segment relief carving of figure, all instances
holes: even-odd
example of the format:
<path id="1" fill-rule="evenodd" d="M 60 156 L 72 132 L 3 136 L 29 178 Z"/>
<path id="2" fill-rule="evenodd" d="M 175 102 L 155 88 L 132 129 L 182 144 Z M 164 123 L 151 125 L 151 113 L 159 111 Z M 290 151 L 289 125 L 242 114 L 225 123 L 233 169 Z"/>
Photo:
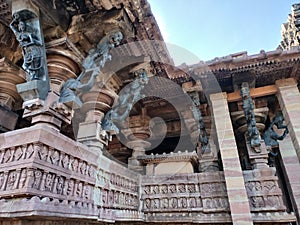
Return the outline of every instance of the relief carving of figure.
<path id="1" fill-rule="evenodd" d="M 124 205 L 124 193 L 120 193 L 119 197 L 119 201 L 121 205 Z"/>
<path id="2" fill-rule="evenodd" d="M 79 184 L 78 182 L 75 192 L 75 196 L 80 197 L 82 196 L 83 186 L 84 185 L 80 182 Z"/>
<path id="3" fill-rule="evenodd" d="M 54 175 L 53 175 L 49 173 L 48 173 L 46 177 L 46 179 L 44 189 L 46 191 L 50 191 L 52 190 L 53 178 Z"/>
<path id="4" fill-rule="evenodd" d="M 86 162 L 80 162 L 79 165 L 79 170 L 81 174 L 86 174 L 86 169 L 87 165 Z"/>
<path id="5" fill-rule="evenodd" d="M 79 164 L 78 159 L 73 159 L 72 164 L 71 162 L 72 169 L 73 171 L 78 172 L 78 168 Z"/>
<path id="6" fill-rule="evenodd" d="M 24 61 L 22 67 L 26 71 L 27 77 L 27 81 L 30 81 L 38 79 L 42 80 L 45 72 L 43 69 L 43 56 L 44 52 L 43 43 L 37 35 L 37 30 L 28 22 L 23 21 L 19 14 L 15 13 L 13 16 L 13 20 L 10 24 L 10 27 L 14 33 L 22 49 L 23 57 Z"/>
<path id="7" fill-rule="evenodd" d="M 66 155 L 63 157 L 62 164 L 63 168 L 68 169 L 69 165 L 69 157 L 70 156 Z"/>
<path id="8" fill-rule="evenodd" d="M 190 198 L 189 201 L 189 207 L 192 208 L 196 208 L 196 199 L 194 198 Z"/>
<path id="9" fill-rule="evenodd" d="M 60 155 L 58 151 L 56 150 L 54 150 L 50 156 L 51 163 L 55 165 L 59 165 L 58 164 L 60 158 Z"/>
<path id="10" fill-rule="evenodd" d="M 64 194 L 68 196 L 73 196 L 74 182 L 73 180 L 67 180 L 65 181 Z"/>
<path id="11" fill-rule="evenodd" d="M 44 161 L 46 161 L 48 156 L 48 147 L 44 145 L 45 146 L 40 146 L 39 149 L 38 154 L 40 159 Z"/>
<path id="12" fill-rule="evenodd" d="M 146 209 L 150 209 L 151 205 L 151 203 L 150 199 L 145 199 L 145 207 Z"/>
<path id="13" fill-rule="evenodd" d="M 154 209 L 158 209 L 159 207 L 159 199 L 152 199 L 151 202 L 151 208 Z"/>
<path id="14" fill-rule="evenodd" d="M 169 202 L 167 198 L 163 198 L 162 200 L 161 198 L 161 208 L 165 209 L 168 208 L 169 208 Z"/>
<path id="15" fill-rule="evenodd" d="M 180 202 L 181 208 L 187 208 L 187 199 L 185 198 L 180 198 Z"/>
<path id="16" fill-rule="evenodd" d="M 56 188 L 56 193 L 58 194 L 62 194 L 63 193 L 63 189 L 64 179 L 63 177 L 59 177 L 58 180 L 58 182 Z"/>
<path id="17" fill-rule="evenodd" d="M 169 202 L 169 206 L 172 208 L 174 208 L 174 209 L 178 207 L 178 205 L 177 198 L 170 198 Z"/>
<path id="18" fill-rule="evenodd" d="M 0 174 L 0 189 L 1 191 L 4 184 L 5 177 L 3 172 L 1 173 Z"/>
<path id="19" fill-rule="evenodd" d="M 211 199 L 206 199 L 205 201 L 205 205 L 207 209 L 209 209 L 213 208 Z"/>
<path id="20" fill-rule="evenodd" d="M 7 190 L 11 190 L 15 188 L 14 187 L 17 177 L 17 173 L 16 171 L 12 171 L 12 173 L 11 171 L 8 177 L 7 186 Z"/>
<path id="21" fill-rule="evenodd" d="M 102 190 L 102 201 L 103 205 L 104 205 L 108 203 L 108 194 L 107 190 Z M 121 196 L 123 197 L 123 195 Z M 121 199 L 123 200 L 123 198 Z"/>
<path id="22" fill-rule="evenodd" d="M 90 199 L 91 197 L 91 187 L 89 185 L 85 185 L 83 191 L 83 197 L 86 199 Z"/>
<path id="23" fill-rule="evenodd" d="M 92 165 L 91 165 L 89 166 L 88 167 L 87 172 L 90 177 L 93 177 L 94 175 L 94 171 L 95 171 Z"/>
<path id="24" fill-rule="evenodd" d="M 20 176 L 19 187 L 20 188 L 21 188 L 25 187 L 27 176 L 27 169 L 23 169 Z"/>

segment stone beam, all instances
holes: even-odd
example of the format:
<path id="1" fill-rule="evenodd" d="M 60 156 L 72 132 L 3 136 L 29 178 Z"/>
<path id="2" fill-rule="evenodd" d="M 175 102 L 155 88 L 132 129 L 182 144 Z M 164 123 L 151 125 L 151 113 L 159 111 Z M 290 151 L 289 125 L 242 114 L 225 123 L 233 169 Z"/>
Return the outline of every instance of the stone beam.
<path id="1" fill-rule="evenodd" d="M 230 117 L 227 100 L 227 97 L 225 93 L 217 93 L 210 95 L 210 97 L 215 124 L 219 148 L 220 150 L 224 173 L 229 202 L 231 213 L 232 220 L 233 224 L 240 225 L 253 224 L 252 218 L 251 214 L 243 175 L 239 159 L 237 145 L 236 145 L 234 133 Z"/>
<path id="2" fill-rule="evenodd" d="M 264 87 L 254 88 L 250 89 L 250 96 L 253 98 L 261 97 L 271 95 L 273 95 L 277 93 L 277 90 L 276 85 L 269 85 Z M 242 99 L 240 93 L 240 91 L 234 91 L 236 92 L 228 93 L 227 96 L 227 100 L 228 102 L 232 102 L 241 101 Z"/>

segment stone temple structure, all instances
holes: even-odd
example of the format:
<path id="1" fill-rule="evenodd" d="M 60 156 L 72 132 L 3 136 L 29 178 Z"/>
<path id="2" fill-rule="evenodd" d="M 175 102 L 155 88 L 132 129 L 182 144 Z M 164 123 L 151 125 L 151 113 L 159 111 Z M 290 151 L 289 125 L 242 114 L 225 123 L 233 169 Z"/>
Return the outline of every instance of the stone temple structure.
<path id="1" fill-rule="evenodd" d="M 299 43 L 300 5 L 294 4 L 287 23 L 282 25 L 282 41 L 276 50 L 249 56 L 245 51 L 193 65 L 174 66 L 147 0 L 0 0 L 0 225 L 55 225 L 126 224 L 234 224 L 238 225 L 255 224 L 300 224 L 300 94 L 299 90 L 300 74 L 300 52 Z"/>

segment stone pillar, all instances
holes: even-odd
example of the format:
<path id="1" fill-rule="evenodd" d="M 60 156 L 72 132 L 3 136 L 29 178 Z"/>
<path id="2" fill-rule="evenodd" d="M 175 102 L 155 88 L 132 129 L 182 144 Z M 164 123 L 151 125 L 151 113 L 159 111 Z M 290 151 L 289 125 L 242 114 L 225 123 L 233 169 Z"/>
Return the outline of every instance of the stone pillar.
<path id="1" fill-rule="evenodd" d="M 150 119 L 148 116 L 133 116 L 129 118 L 129 128 L 127 129 L 123 129 L 122 132 L 124 134 L 128 141 L 126 144 L 129 148 L 133 150 L 132 155 L 133 156 L 128 159 L 128 168 L 134 170 L 138 172 L 143 173 L 143 167 L 139 161 L 138 158 L 140 156 L 144 156 L 145 154 L 146 149 L 150 147 L 151 146 L 150 142 L 146 141 L 150 136 L 151 134 L 149 127 L 149 123 Z"/>
<path id="2" fill-rule="evenodd" d="M 279 145 L 280 153 L 282 160 L 281 162 L 291 200 L 294 209 L 297 217 L 298 223 L 300 223 L 300 185 L 299 187 L 300 173 L 299 175 L 300 167 L 299 163 L 300 157 L 300 98 L 300 94 L 298 89 L 296 80 L 294 78 L 285 79 L 276 81 L 276 85 L 278 89 L 277 97 L 286 123 L 288 127 L 289 133 L 283 141 L 279 141 Z"/>
<path id="3" fill-rule="evenodd" d="M 280 161 L 286 183 L 287 184 L 288 192 L 290 196 L 293 208 L 295 212 L 297 219 L 299 225 L 300 223 L 300 188 L 299 184 L 300 178 L 300 166 L 298 158 L 291 138 L 290 135 L 287 135 L 284 140 L 280 141 L 279 144 L 281 160 Z"/>
<path id="4" fill-rule="evenodd" d="M 63 83 L 67 80 L 71 78 L 77 79 L 76 78 L 80 71 L 80 65 L 79 63 L 80 59 L 73 53 L 71 51 L 58 49 L 60 48 L 55 49 L 55 46 L 51 47 L 52 43 L 48 43 L 47 46 L 48 47 L 47 52 L 47 60 L 48 70 L 50 82 L 51 91 L 52 91 L 58 94 L 60 93 L 60 89 Z"/>
<path id="5" fill-rule="evenodd" d="M 111 140 L 111 134 L 106 131 L 102 129 L 101 122 L 105 114 L 110 110 L 113 103 L 117 95 L 112 91 L 108 89 L 100 83 L 96 84 L 90 92 L 86 93 L 82 96 L 83 105 L 81 109 L 82 113 L 86 114 L 85 121 L 79 124 L 79 127 L 77 137 L 77 141 L 78 141 L 101 153 L 101 151 L 104 147 L 108 145 L 108 141 Z"/>
<path id="6" fill-rule="evenodd" d="M 291 138 L 299 160 L 300 160 L 300 104 L 300 94 L 298 89 L 296 80 L 293 78 L 288 78 L 290 79 L 285 79 L 276 81 L 276 85 L 278 89 L 277 97 L 285 120 L 288 127 L 289 133 Z"/>
<path id="7" fill-rule="evenodd" d="M 21 98 L 16 89 L 16 85 L 25 82 L 25 74 L 23 70 L 14 65 L 8 60 L 5 57 L 0 60 L 0 132 L 10 131 L 14 129 L 18 119 L 18 115 L 12 111 L 15 106 L 15 102 L 21 102 Z"/>
<path id="8" fill-rule="evenodd" d="M 232 125 L 230 117 L 229 112 L 226 93 L 217 93 L 210 96 L 211 103 L 218 141 L 219 148 L 220 150 L 224 173 L 227 190 L 229 205 L 230 205 L 231 215 L 233 224 L 240 225 L 253 224 L 252 218 L 249 205 L 244 179 L 240 163 Z"/>

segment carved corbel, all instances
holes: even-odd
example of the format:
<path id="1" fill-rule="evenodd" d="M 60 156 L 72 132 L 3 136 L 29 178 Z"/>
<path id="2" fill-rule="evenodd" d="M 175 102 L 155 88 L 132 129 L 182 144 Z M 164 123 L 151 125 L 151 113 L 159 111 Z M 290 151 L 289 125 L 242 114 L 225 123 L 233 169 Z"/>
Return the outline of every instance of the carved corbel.
<path id="1" fill-rule="evenodd" d="M 32 100 L 37 99 L 45 100 L 47 96 L 50 89 L 47 66 L 46 59 L 46 55 L 43 35 L 39 18 L 39 13 L 38 8 L 33 5 L 29 0 L 25 1 L 21 1 L 17 0 L 12 2 L 12 15 L 13 19 L 10 24 L 10 27 L 15 34 L 16 38 L 19 43 L 22 50 L 23 58 L 23 64 L 22 66 L 26 73 L 27 83 L 17 85 L 17 89 L 23 99 L 25 103 Z"/>

